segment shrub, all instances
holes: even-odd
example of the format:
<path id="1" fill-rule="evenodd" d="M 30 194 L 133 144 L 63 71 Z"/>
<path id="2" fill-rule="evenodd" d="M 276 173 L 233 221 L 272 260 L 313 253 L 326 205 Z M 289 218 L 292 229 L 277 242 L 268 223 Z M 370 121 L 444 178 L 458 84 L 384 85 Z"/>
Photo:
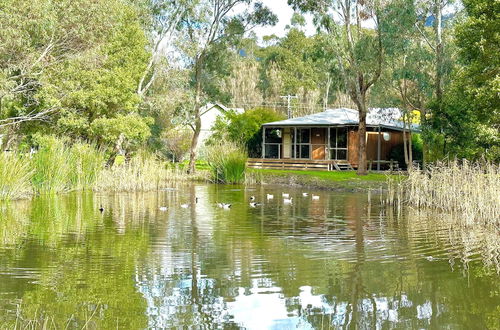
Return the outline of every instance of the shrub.
<path id="1" fill-rule="evenodd" d="M 247 157 L 245 150 L 233 142 L 223 142 L 215 145 L 208 146 L 205 151 L 206 155 L 205 156 L 212 173 L 212 178 L 215 182 L 232 184 L 243 183 L 245 180 L 245 172 Z"/>
<path id="2" fill-rule="evenodd" d="M 274 109 L 260 108 L 256 108 L 240 114 L 233 112 L 228 112 L 225 116 L 217 118 L 213 128 L 214 133 L 209 140 L 207 144 L 216 144 L 222 140 L 227 140 L 245 146 L 248 151 L 248 154 L 252 157 L 260 157 L 261 153 L 262 133 L 262 123 L 277 121 L 285 118 L 283 115 L 278 113 Z"/>

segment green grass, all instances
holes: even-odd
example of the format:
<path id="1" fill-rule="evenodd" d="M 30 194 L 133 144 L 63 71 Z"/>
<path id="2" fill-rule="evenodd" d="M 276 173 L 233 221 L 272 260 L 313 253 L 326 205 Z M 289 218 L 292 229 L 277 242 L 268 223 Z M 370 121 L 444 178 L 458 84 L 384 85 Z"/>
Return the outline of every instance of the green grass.
<path id="1" fill-rule="evenodd" d="M 390 175 L 383 173 L 370 173 L 364 176 L 358 176 L 355 171 L 313 171 L 275 170 L 247 169 L 246 178 L 247 176 L 246 184 L 280 184 L 305 186 L 313 188 L 337 190 L 360 191 L 364 191 L 370 189 L 376 189 L 386 185 L 388 177 L 395 178 L 398 182 L 401 175 Z"/>
<path id="2" fill-rule="evenodd" d="M 358 176 L 355 171 L 307 171 L 279 170 L 250 169 L 249 169 L 248 171 L 258 173 L 274 175 L 279 176 L 289 176 L 290 174 L 307 177 L 316 178 L 323 180 L 332 181 L 387 181 L 387 175 L 379 173 L 370 173 L 364 176 Z"/>

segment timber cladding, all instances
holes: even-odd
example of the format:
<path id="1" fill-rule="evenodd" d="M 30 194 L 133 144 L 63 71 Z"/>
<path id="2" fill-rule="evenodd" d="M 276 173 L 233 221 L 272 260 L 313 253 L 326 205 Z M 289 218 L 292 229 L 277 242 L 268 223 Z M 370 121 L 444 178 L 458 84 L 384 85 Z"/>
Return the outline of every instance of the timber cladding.
<path id="1" fill-rule="evenodd" d="M 325 146 L 326 148 L 326 129 L 324 128 L 312 128 L 311 131 L 312 156 L 313 161 L 314 160 L 322 160 L 326 159 Z"/>
<path id="2" fill-rule="evenodd" d="M 381 145 L 380 160 L 390 160 L 390 153 L 392 148 L 403 143 L 403 132 L 397 131 L 384 132 L 390 135 L 389 141 L 385 141 L 381 135 Z M 358 167 L 358 139 L 359 137 L 357 128 L 350 128 L 348 135 L 348 159 L 353 167 Z M 374 131 L 367 131 L 367 138 L 366 150 L 367 154 L 367 161 L 373 160 L 377 160 L 378 136 L 378 132 Z"/>

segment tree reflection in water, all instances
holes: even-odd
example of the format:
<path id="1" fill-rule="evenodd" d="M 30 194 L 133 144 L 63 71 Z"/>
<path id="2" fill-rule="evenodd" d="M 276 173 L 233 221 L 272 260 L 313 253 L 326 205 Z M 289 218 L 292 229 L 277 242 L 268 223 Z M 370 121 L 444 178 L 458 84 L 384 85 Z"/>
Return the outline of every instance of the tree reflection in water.
<path id="1" fill-rule="evenodd" d="M 262 201 L 268 192 L 280 197 L 284 188 L 260 187 L 248 192 L 244 187 L 205 185 L 194 185 L 157 193 L 104 195 L 80 194 L 15 203 L 0 209 L 0 325 L 13 325 L 16 321 L 16 304 L 20 304 L 21 320 L 49 317 L 59 326 L 81 327 L 90 320 L 91 327 L 154 328 L 189 327 L 197 326 L 258 329 L 271 328 L 430 328 L 434 327 L 487 328 L 498 324 L 498 277 L 495 272 L 499 253 L 490 244 L 498 239 L 496 232 L 476 228 L 466 231 L 455 231 L 452 219 L 438 218 L 434 215 L 405 210 L 399 214 L 378 205 L 376 195 L 369 200 L 366 194 L 319 192 L 320 201 L 302 197 L 302 191 L 286 187 L 294 199 L 294 205 L 284 205 L 279 197 L 258 208 L 249 208 L 248 197 L 253 194 Z M 230 211 L 214 207 L 220 201 L 233 203 Z M 158 211 L 158 205 L 169 205 L 168 213 Z M 102 202 L 106 210 L 102 216 L 96 208 Z M 183 203 L 190 203 L 193 207 L 186 209 L 178 207 Z"/>

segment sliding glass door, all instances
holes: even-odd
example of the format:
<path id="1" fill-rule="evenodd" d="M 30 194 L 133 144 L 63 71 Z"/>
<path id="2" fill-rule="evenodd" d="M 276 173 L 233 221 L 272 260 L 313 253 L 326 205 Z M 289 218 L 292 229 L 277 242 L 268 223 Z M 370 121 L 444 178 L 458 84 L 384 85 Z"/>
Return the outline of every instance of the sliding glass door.
<path id="1" fill-rule="evenodd" d="M 265 128 L 264 139 L 264 158 L 275 159 L 279 159 L 283 156 L 281 154 L 282 136 L 282 128 Z"/>
<path id="2" fill-rule="evenodd" d="M 347 135 L 348 131 L 346 127 L 331 127 L 329 132 L 330 146 L 330 159 L 335 160 L 347 160 L 347 154 L 348 146 Z"/>
<path id="3" fill-rule="evenodd" d="M 295 147 L 294 154 L 294 158 L 299 159 L 310 159 L 311 155 L 310 156 L 311 146 L 310 144 L 311 140 L 311 128 L 296 128 L 295 132 L 292 132 L 292 138 L 293 144 L 291 144 Z"/>

